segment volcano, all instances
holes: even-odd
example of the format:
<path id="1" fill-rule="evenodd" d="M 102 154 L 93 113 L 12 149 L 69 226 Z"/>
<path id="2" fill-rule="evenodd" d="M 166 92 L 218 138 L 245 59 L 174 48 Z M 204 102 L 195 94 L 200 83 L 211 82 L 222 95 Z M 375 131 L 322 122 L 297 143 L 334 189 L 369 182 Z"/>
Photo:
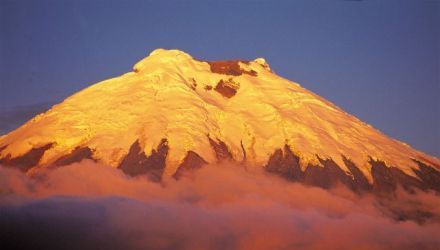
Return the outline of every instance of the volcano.
<path id="1" fill-rule="evenodd" d="M 69 97 L 46 112 L 36 116 L 16 130 L 0 137 L 0 164 L 16 168 L 31 175 L 48 168 L 57 168 L 87 159 L 120 169 L 129 175 L 147 175 L 151 180 L 160 181 L 167 178 L 181 178 L 186 172 L 206 166 L 210 163 L 233 162 L 241 164 L 250 170 L 263 168 L 267 172 L 282 176 L 288 180 L 326 188 L 342 184 L 357 192 L 372 192 L 378 194 L 392 194 L 398 186 L 410 191 L 417 189 L 440 191 L 440 159 L 416 150 L 402 142 L 392 139 L 321 97 L 293 82 L 276 75 L 263 57 L 254 60 L 204 61 L 195 59 L 187 53 L 177 50 L 158 49 L 134 65 L 133 71 L 114 78 L 97 83 Z"/>

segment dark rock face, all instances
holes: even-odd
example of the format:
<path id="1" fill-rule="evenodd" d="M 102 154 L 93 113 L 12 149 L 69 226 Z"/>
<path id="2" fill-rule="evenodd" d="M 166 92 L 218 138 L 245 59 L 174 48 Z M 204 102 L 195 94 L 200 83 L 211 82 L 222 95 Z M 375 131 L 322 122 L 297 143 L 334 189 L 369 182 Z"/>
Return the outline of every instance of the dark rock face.
<path id="1" fill-rule="evenodd" d="M 236 84 L 231 80 L 233 79 L 229 79 L 228 81 L 221 80 L 219 81 L 214 89 L 216 91 L 226 98 L 230 98 L 234 96 L 237 92 L 238 88 Z"/>
<path id="2" fill-rule="evenodd" d="M 418 165 L 419 165 L 419 169 L 413 169 L 413 170 L 418 177 L 422 180 L 425 185 L 425 187 L 436 191 L 440 193 L 440 171 L 437 170 L 432 167 L 425 164 L 419 161 L 415 160 Z"/>
<path id="3" fill-rule="evenodd" d="M 305 169 L 304 176 L 304 183 L 310 185 L 321 187 L 327 189 L 335 186 L 338 184 L 342 184 L 346 186 L 353 191 L 357 191 L 357 189 L 351 176 L 342 170 L 333 160 L 329 159 L 322 159 L 318 157 L 319 161 L 325 167 L 310 165 Z"/>
<path id="4" fill-rule="evenodd" d="M 304 178 L 304 174 L 300 168 L 299 159 L 295 154 L 293 154 L 289 147 L 285 144 L 284 151 L 281 149 L 277 149 L 271 157 L 270 157 L 266 166 L 266 170 L 272 173 L 277 174 L 291 181 L 296 181 L 301 182 Z"/>
<path id="5" fill-rule="evenodd" d="M 94 160 L 93 157 L 93 151 L 88 147 L 77 147 L 69 154 L 61 157 L 54 162 L 53 165 L 58 166 L 63 166 L 71 164 L 77 162 L 79 162 L 84 159 L 89 159 Z"/>
<path id="6" fill-rule="evenodd" d="M 192 151 L 188 151 L 186 156 L 183 161 L 179 166 L 176 172 L 173 176 L 175 179 L 179 179 L 183 176 L 189 171 L 198 169 L 200 168 L 207 163 L 205 160 L 196 153 Z"/>
<path id="7" fill-rule="evenodd" d="M 344 163 L 350 171 L 352 173 L 353 177 L 354 186 L 357 190 L 357 191 L 362 193 L 371 191 L 372 187 L 372 186 L 368 181 L 368 180 L 365 176 L 353 162 L 344 156 L 343 155 L 343 159 Z"/>
<path id="8" fill-rule="evenodd" d="M 350 175 L 346 173 L 331 159 L 322 159 L 318 157 L 318 158 L 323 166 L 308 165 L 304 172 L 301 170 L 299 162 L 299 157 L 294 154 L 290 149 L 288 145 L 285 145 L 283 150 L 279 149 L 276 150 L 269 159 L 268 164 L 264 167 L 267 171 L 281 176 L 290 181 L 299 182 L 309 185 L 316 186 L 328 189 L 335 186 L 339 183 L 348 187 L 354 191 L 358 191 L 358 189 Z"/>
<path id="9" fill-rule="evenodd" d="M 221 74 L 236 76 L 239 76 L 243 74 L 247 74 L 253 76 L 257 76 L 257 72 L 253 70 L 249 71 L 244 70 L 240 68 L 239 62 L 246 64 L 249 64 L 249 62 L 241 60 L 231 60 L 229 61 L 215 61 L 207 62 L 210 66 L 210 68 L 211 72 Z"/>
<path id="10" fill-rule="evenodd" d="M 218 143 L 212 139 L 208 136 L 208 137 L 210 144 L 214 151 L 215 152 L 217 161 L 232 160 L 233 160 L 232 154 L 230 152 L 228 148 L 224 142 L 220 140 L 216 140 L 218 141 Z"/>
<path id="11" fill-rule="evenodd" d="M 374 193 L 379 196 L 389 196 L 393 194 L 396 190 L 399 185 L 409 192 L 414 192 L 414 187 L 422 190 L 427 190 L 426 185 L 417 179 L 404 173 L 404 172 L 397 168 L 393 167 L 388 167 L 385 163 L 381 161 L 376 161 L 370 158 L 370 163 L 372 167 L 371 172 L 374 181 L 373 190 Z"/>
<path id="12" fill-rule="evenodd" d="M 332 159 L 324 159 L 318 158 L 322 166 L 309 165 L 303 172 L 299 166 L 299 157 L 293 154 L 289 147 L 285 145 L 284 149 L 277 149 L 271 156 L 265 168 L 268 172 L 279 175 L 291 181 L 298 182 L 327 189 L 334 187 L 340 183 L 353 191 L 360 194 L 368 192 L 372 192 L 377 196 L 385 198 L 391 198 L 399 185 L 408 192 L 413 193 L 417 188 L 424 191 L 431 189 L 439 192 L 440 188 L 440 172 L 425 164 L 418 162 L 420 169 L 413 171 L 419 176 L 421 180 L 406 174 L 398 168 L 386 166 L 385 162 L 370 159 L 370 163 L 372 167 L 371 171 L 373 179 L 373 184 L 370 184 L 367 179 L 355 164 L 345 157 L 343 157 L 344 162 L 351 173 L 344 172 Z"/>
<path id="13" fill-rule="evenodd" d="M 26 172 L 30 169 L 38 164 L 45 151 L 51 148 L 53 144 L 51 143 L 50 143 L 43 146 L 36 148 L 34 148 L 29 151 L 25 154 L 21 156 L 15 158 L 11 158 L 10 154 L 0 160 L 0 164 L 17 168 L 22 171 Z"/>
<path id="14" fill-rule="evenodd" d="M 162 174 L 165 168 L 165 162 L 169 149 L 168 144 L 166 139 L 162 139 L 161 143 L 158 145 L 157 149 L 152 151 L 151 155 L 147 156 L 145 155 L 140 146 L 139 141 L 135 141 L 130 148 L 129 152 L 122 161 L 118 168 L 130 176 L 134 176 L 138 175 L 145 174 L 153 181 L 160 181 L 162 177 Z"/>

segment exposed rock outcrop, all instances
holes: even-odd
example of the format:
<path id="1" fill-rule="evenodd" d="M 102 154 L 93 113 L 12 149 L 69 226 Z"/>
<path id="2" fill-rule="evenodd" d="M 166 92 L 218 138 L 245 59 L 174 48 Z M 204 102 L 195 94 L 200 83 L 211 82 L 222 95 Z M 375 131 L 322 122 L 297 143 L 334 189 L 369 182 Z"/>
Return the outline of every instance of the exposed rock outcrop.
<path id="1" fill-rule="evenodd" d="M 30 169 L 35 166 L 37 166 L 45 151 L 51 148 L 53 144 L 49 143 L 40 147 L 37 147 L 32 149 L 26 153 L 20 156 L 12 158 L 8 155 L 0 160 L 0 164 L 7 166 L 11 166 L 16 168 L 24 172 L 28 171 Z"/>
<path id="2" fill-rule="evenodd" d="M 162 139 L 161 143 L 158 145 L 157 149 L 152 151 L 150 155 L 147 156 L 143 151 L 138 140 L 131 145 L 129 153 L 125 157 L 120 164 L 118 168 L 122 170 L 126 174 L 133 176 L 144 174 L 148 175 L 149 178 L 154 181 L 160 181 L 162 177 L 163 172 L 165 168 L 165 162 L 168 152 L 169 147 L 166 139 Z"/>
<path id="3" fill-rule="evenodd" d="M 290 181 L 303 183 L 307 185 L 316 186 L 326 189 L 332 188 L 338 185 L 343 185 L 355 192 L 360 194 L 372 191 L 376 196 L 388 198 L 392 197 L 399 186 L 408 192 L 413 193 L 416 189 L 425 191 L 430 189 L 439 192 L 440 188 L 440 172 L 436 170 L 432 167 L 420 162 L 421 168 L 413 171 L 421 178 L 419 179 L 407 174 L 398 168 L 387 166 L 383 161 L 370 159 L 372 177 L 374 182 L 369 184 L 368 180 L 355 164 L 345 157 L 343 157 L 345 165 L 351 172 L 346 172 L 331 159 L 323 159 L 317 156 L 321 165 L 308 165 L 303 172 L 299 165 L 299 157 L 294 154 L 286 144 L 284 150 L 278 149 L 274 151 L 265 167 L 266 171 L 279 175 Z"/>
<path id="4" fill-rule="evenodd" d="M 69 154 L 63 156 L 57 159 L 53 164 L 53 165 L 58 166 L 62 166 L 72 164 L 72 163 L 79 162 L 84 159 L 89 159 L 94 160 L 93 157 L 93 151 L 88 147 L 77 147 Z"/>
<path id="5" fill-rule="evenodd" d="M 211 72 L 221 74 L 236 76 L 239 76 L 243 74 L 247 74 L 253 76 L 257 76 L 257 72 L 253 70 L 248 71 L 241 68 L 239 63 L 248 64 L 250 63 L 248 61 L 238 60 L 229 60 L 227 61 L 210 61 L 206 62 L 210 65 L 210 68 Z"/>

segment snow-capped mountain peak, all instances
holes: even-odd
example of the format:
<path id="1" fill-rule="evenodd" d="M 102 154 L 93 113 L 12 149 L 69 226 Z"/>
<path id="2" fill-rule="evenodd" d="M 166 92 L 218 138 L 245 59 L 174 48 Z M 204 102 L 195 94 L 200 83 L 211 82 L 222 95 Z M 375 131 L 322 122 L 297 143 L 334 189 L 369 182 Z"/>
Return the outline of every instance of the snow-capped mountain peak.
<path id="1" fill-rule="evenodd" d="M 292 162 L 285 166 L 287 160 L 296 160 L 302 174 L 315 167 L 325 168 L 331 160 L 341 172 L 353 179 L 360 172 L 370 183 L 374 182 L 374 166 L 380 162 L 391 169 L 395 168 L 405 175 L 423 182 L 417 171 L 423 163 L 435 172 L 440 164 L 439 159 L 423 153 L 385 135 L 371 126 L 350 115 L 331 103 L 295 83 L 281 77 L 272 72 L 265 59 L 259 58 L 252 61 L 238 60 L 208 62 L 195 59 L 187 53 L 177 50 L 157 49 L 134 65 L 132 72 L 95 84 L 73 95 L 43 114 L 38 115 L 16 130 L 0 138 L 0 158 L 5 165 L 19 165 L 25 171 L 36 171 L 47 166 L 60 165 L 87 158 L 115 167 L 136 172 L 132 167 L 137 164 L 148 173 L 148 168 L 157 168 L 157 176 L 172 176 L 179 172 L 179 168 L 184 165 L 212 163 L 226 159 L 244 163 L 251 168 L 267 167 L 276 172 L 291 170 Z M 353 165 L 360 171 L 354 174 Z"/>

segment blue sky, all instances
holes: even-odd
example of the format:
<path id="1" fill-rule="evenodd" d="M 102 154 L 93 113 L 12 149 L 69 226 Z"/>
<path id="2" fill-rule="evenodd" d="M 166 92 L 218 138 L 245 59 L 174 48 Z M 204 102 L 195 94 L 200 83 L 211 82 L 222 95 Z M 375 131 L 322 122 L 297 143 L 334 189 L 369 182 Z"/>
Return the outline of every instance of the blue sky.
<path id="1" fill-rule="evenodd" d="M 175 48 L 183 50 L 197 58 L 207 60 L 230 59 L 234 58 L 249 59 L 264 57 L 276 73 L 296 82 L 331 101 L 343 109 L 391 136 L 404 141 L 418 149 L 440 156 L 440 42 L 438 25 L 440 21 L 440 1 L 371 0 L 359 1 L 314 0 L 294 1 L 84 1 L 77 1 L 10 1 L 0 0 L 0 107 L 4 114 L 0 116 L 12 121 L 0 128 L 1 134 L 27 119 L 25 113 L 30 116 L 50 103 L 57 102 L 77 91 L 96 82 L 130 71 L 133 64 L 157 48 Z M 14 109 L 21 114 L 14 116 Z"/>

